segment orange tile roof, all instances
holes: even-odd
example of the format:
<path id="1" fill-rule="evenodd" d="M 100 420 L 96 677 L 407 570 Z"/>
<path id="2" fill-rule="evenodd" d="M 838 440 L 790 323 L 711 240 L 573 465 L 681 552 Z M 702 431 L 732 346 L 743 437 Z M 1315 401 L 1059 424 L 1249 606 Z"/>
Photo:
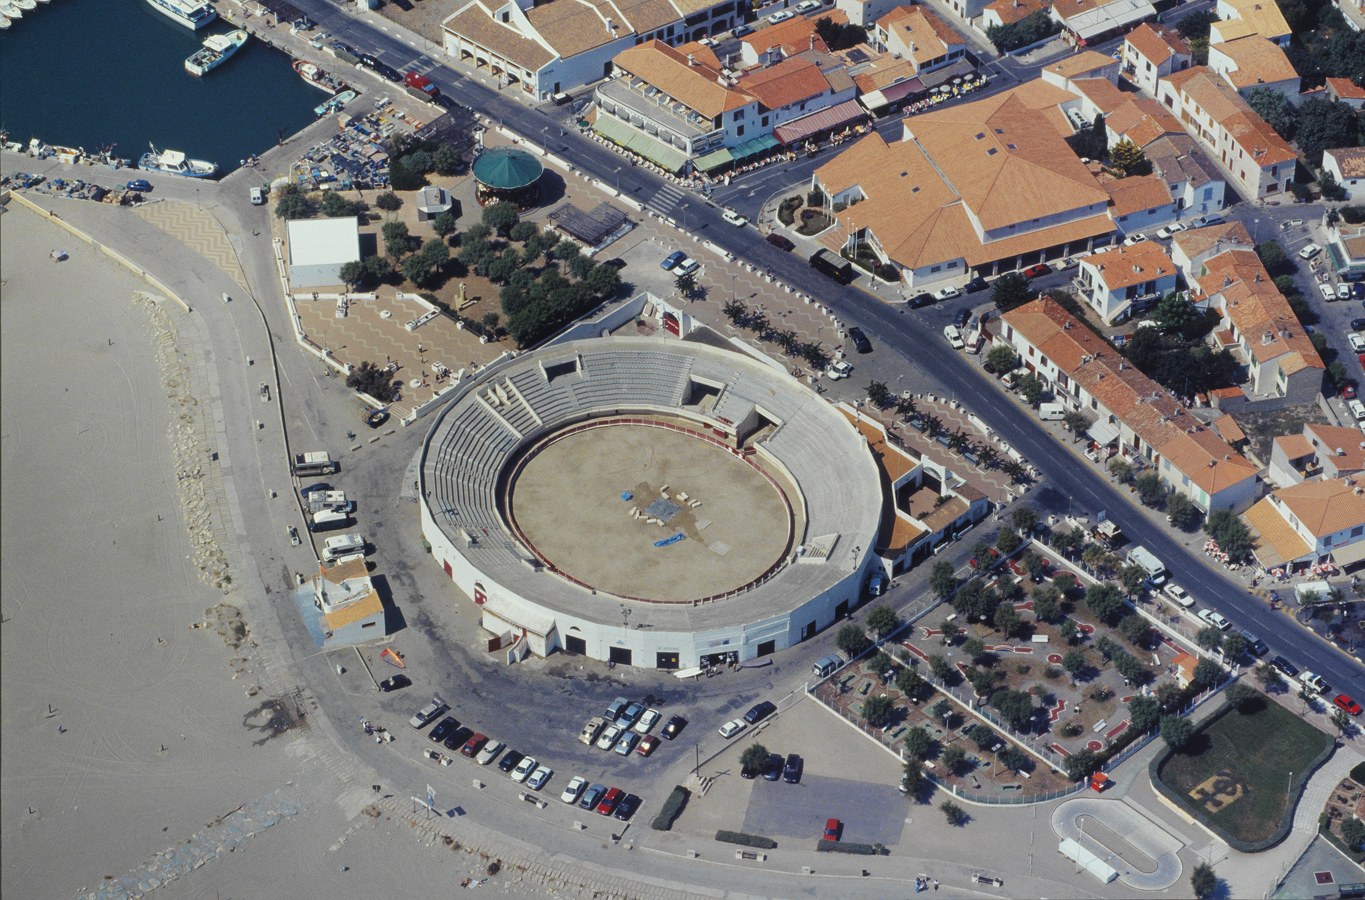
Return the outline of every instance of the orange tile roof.
<path id="1" fill-rule="evenodd" d="M 1318 481 L 1307 481 L 1274 491 L 1270 497 L 1291 513 L 1315 538 L 1323 538 L 1365 524 L 1365 487 L 1355 483 L 1348 484 L 1345 477 Z"/>
<path id="2" fill-rule="evenodd" d="M 1077 15 L 1090 12 L 1116 1 L 1114 0 L 1054 0 L 1053 7 L 1054 14 L 1063 21 Z"/>
<path id="3" fill-rule="evenodd" d="M 1001 319 L 1041 352 L 1149 446 L 1211 496 L 1256 476 L 1259 470 L 1190 413 L 1174 397 L 1123 359 L 1118 353 L 1052 299 L 1044 297 L 1004 314 Z"/>
<path id="4" fill-rule="evenodd" d="M 1217 122 L 1257 166 L 1264 167 L 1296 159 L 1295 152 L 1246 102 L 1235 89 L 1206 67 L 1198 66 L 1176 73 L 1162 80 L 1174 87 Z"/>
<path id="5" fill-rule="evenodd" d="M 1365 450 L 1360 429 L 1354 426 L 1333 426 L 1317 423 L 1305 423 L 1303 434 L 1291 436 L 1305 441 L 1316 451 L 1321 459 L 1330 459 L 1334 468 L 1339 472 L 1357 471 L 1365 468 Z"/>
<path id="6" fill-rule="evenodd" d="M 711 48 L 698 42 L 695 41 L 680 45 L 675 49 L 685 57 L 691 56 L 697 61 L 718 72 L 723 67 L 723 63 Z"/>
<path id="7" fill-rule="evenodd" d="M 768 109 L 774 110 L 831 92 L 831 86 L 816 63 L 798 57 L 789 58 L 768 67 L 751 70 L 739 79 L 737 87 L 755 97 Z"/>
<path id="8" fill-rule="evenodd" d="M 809 49 L 816 49 L 827 53 L 830 49 L 815 31 L 816 18 L 798 17 L 759 29 L 741 39 L 742 43 L 749 45 L 755 52 L 761 55 L 770 49 L 779 48 L 789 55 Z M 838 9 L 832 9 L 818 18 L 828 18 L 836 24 L 848 24 L 847 15 Z M 813 48 L 810 44 L 813 36 Z"/>
<path id="9" fill-rule="evenodd" d="M 1365 100 L 1365 88 L 1359 87 L 1349 78 L 1328 77 L 1326 83 L 1338 97 L 1344 100 Z"/>
<path id="10" fill-rule="evenodd" d="M 617 67 L 639 78 L 706 117 L 715 117 L 726 111 L 742 107 L 756 100 L 753 96 L 742 90 L 719 83 L 721 73 L 698 60 L 690 65 L 686 55 L 658 40 L 653 40 L 628 48 L 617 55 L 612 61 Z"/>
<path id="11" fill-rule="evenodd" d="M 330 613 L 323 615 L 332 631 L 382 612 L 383 604 L 375 590 L 371 590 L 354 602 L 341 607 Z"/>
<path id="12" fill-rule="evenodd" d="M 1094 51 L 1086 50 L 1045 67 L 1042 71 L 1059 75 L 1067 79 L 1075 78 L 1109 66 L 1116 66 L 1118 61 L 1107 55 Z M 1057 9 L 1055 4 L 1053 10 Z"/>
<path id="13" fill-rule="evenodd" d="M 1143 147 L 1166 134 L 1186 134 L 1179 121 L 1166 107 L 1154 98 L 1133 98 L 1129 99 L 1106 115 L 1105 126 L 1122 137 L 1126 137 L 1138 146 Z"/>
<path id="14" fill-rule="evenodd" d="M 1230 83 L 1239 89 L 1254 87 L 1259 84 L 1294 81 L 1296 90 L 1299 76 L 1282 49 L 1276 44 L 1258 35 L 1253 35 L 1234 40 L 1211 45 L 1209 49 L 1211 54 L 1222 54 L 1236 67 L 1223 75 Z"/>
<path id="15" fill-rule="evenodd" d="M 860 93 L 867 93 L 884 88 L 913 77 L 917 74 L 917 69 L 912 61 L 886 56 L 874 61 L 852 78 Z"/>
<path id="16" fill-rule="evenodd" d="M 965 45 L 964 39 L 925 6 L 906 5 L 897 7 L 877 21 L 876 26 L 887 33 L 889 42 L 893 39 L 906 49 L 917 65 L 923 65 L 947 54 L 951 48 Z"/>
<path id="17" fill-rule="evenodd" d="M 1246 435 L 1230 414 L 1224 414 L 1213 421 L 1211 425 L 1217 433 L 1230 443 L 1235 443 L 1246 440 Z"/>
<path id="18" fill-rule="evenodd" d="M 1316 453 L 1314 446 L 1304 434 L 1292 434 L 1274 437 L 1273 444 L 1281 449 L 1288 460 L 1297 460 Z"/>
<path id="19" fill-rule="evenodd" d="M 1106 115 L 1133 99 L 1133 94 L 1122 91 L 1110 81 L 1104 78 L 1078 78 L 1072 80 L 1072 88 L 1088 99 Z"/>
<path id="20" fill-rule="evenodd" d="M 1221 295 L 1219 306 L 1224 317 L 1242 336 L 1252 356 L 1260 362 L 1268 362 L 1289 354 L 1298 354 L 1298 358 L 1280 366 L 1289 374 L 1307 367 L 1326 369 L 1312 342 L 1286 300 L 1276 287 L 1253 249 L 1228 249 L 1205 262 L 1206 274 L 1196 279 L 1197 290 L 1200 295 L 1211 298 Z"/>
<path id="21" fill-rule="evenodd" d="M 496 21 L 489 9 L 480 3 L 474 3 L 443 21 L 442 26 L 444 31 L 461 36 L 486 49 L 534 73 L 555 59 L 555 53 L 515 29 Z"/>
<path id="22" fill-rule="evenodd" d="M 1130 286 L 1173 276 L 1176 274 L 1176 267 L 1159 244 L 1153 241 L 1147 241 L 1131 246 L 1122 246 L 1097 253 L 1083 259 L 1081 265 L 1094 269 L 1098 277 L 1110 291 L 1121 290 Z"/>
<path id="23" fill-rule="evenodd" d="M 1324 155 L 1329 155 L 1334 159 L 1343 178 L 1358 178 L 1365 177 L 1365 148 L 1353 147 L 1347 148 L 1326 149 Z"/>
<path id="24" fill-rule="evenodd" d="M 1047 8 L 1046 0 L 995 0 L 984 8 L 995 12 L 1003 25 L 1013 24 L 1026 18 L 1033 13 Z"/>
<path id="25" fill-rule="evenodd" d="M 1176 235 L 1173 239 L 1173 243 L 1180 248 L 1186 257 L 1191 259 L 1214 248 L 1221 242 L 1225 244 L 1251 247 L 1253 243 L 1250 233 L 1242 223 L 1234 220 L 1223 224 L 1185 231 Z"/>
<path id="26" fill-rule="evenodd" d="M 1190 50 L 1186 42 L 1173 31 L 1160 24 L 1143 22 L 1129 32 L 1125 39 L 1144 59 L 1152 62 L 1154 66 L 1165 63 L 1172 55 L 1190 55 Z"/>
<path id="27" fill-rule="evenodd" d="M 1235 9 L 1236 17 L 1246 23 L 1252 32 L 1273 40 L 1277 40 L 1291 34 L 1289 26 L 1275 0 L 1224 0 Z"/>
<path id="28" fill-rule="evenodd" d="M 1104 184 L 1111 197 L 1112 203 L 1110 214 L 1113 218 L 1172 205 L 1173 201 L 1164 181 L 1153 174 L 1146 176 L 1134 176 L 1109 181 Z"/>
<path id="29" fill-rule="evenodd" d="M 1243 514 L 1247 522 L 1253 530 L 1253 547 L 1257 560 L 1267 569 L 1302 558 L 1313 550 L 1288 523 L 1267 496 L 1255 504 Z"/>

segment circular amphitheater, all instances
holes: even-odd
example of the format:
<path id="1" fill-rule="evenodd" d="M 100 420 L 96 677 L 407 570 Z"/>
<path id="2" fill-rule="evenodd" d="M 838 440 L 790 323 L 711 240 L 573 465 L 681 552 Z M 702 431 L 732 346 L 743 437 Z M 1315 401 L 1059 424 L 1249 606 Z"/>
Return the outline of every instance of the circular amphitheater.
<path id="1" fill-rule="evenodd" d="M 744 354 L 700 343 L 652 338 L 609 337 L 558 344 L 498 362 L 456 390 L 426 437 L 419 470 L 423 532 L 439 565 L 481 609 L 483 626 L 515 651 L 547 655 L 557 649 L 629 665 L 686 669 L 727 658 L 742 662 L 791 646 L 829 625 L 857 601 L 873 552 L 882 506 L 879 474 L 866 442 L 842 413 L 776 367 Z"/>

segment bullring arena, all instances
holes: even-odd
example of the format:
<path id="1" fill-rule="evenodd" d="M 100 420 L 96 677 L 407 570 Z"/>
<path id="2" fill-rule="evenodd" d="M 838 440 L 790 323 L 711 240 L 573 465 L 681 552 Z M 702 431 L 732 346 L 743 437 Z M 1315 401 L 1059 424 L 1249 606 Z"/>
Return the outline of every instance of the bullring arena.
<path id="1" fill-rule="evenodd" d="M 840 618 L 856 601 L 871 565 L 882 505 L 879 473 L 866 442 L 835 408 L 779 369 L 745 354 L 697 342 L 638 337 L 607 337 L 553 345 L 496 363 L 454 392 L 425 439 L 420 468 L 423 531 L 437 561 L 463 592 L 481 606 L 485 629 L 521 640 L 528 651 L 544 656 L 558 649 L 629 665 L 684 669 L 729 657 L 743 662 L 794 645 Z"/>

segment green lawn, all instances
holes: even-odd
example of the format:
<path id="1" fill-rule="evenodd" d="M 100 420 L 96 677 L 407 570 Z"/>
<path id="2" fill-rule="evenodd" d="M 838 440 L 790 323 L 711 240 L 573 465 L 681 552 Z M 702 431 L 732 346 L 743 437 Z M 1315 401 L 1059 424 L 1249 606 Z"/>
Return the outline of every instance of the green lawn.
<path id="1" fill-rule="evenodd" d="M 1287 806 L 1290 772 L 1294 773 L 1296 793 L 1308 765 L 1329 745 L 1331 738 L 1271 700 L 1249 713 L 1229 711 L 1196 735 L 1187 753 L 1172 754 L 1161 766 L 1158 777 L 1179 796 L 1234 838 L 1251 844 L 1269 838 L 1277 831 Z"/>

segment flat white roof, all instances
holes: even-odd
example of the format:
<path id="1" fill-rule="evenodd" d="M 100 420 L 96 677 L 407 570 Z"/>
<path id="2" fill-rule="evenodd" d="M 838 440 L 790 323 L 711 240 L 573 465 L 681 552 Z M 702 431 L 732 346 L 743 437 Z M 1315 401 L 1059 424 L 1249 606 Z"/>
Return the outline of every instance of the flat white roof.
<path id="1" fill-rule="evenodd" d="M 289 253 L 291 266 L 335 266 L 360 259 L 358 219 L 353 217 L 294 220 L 288 222 Z"/>

